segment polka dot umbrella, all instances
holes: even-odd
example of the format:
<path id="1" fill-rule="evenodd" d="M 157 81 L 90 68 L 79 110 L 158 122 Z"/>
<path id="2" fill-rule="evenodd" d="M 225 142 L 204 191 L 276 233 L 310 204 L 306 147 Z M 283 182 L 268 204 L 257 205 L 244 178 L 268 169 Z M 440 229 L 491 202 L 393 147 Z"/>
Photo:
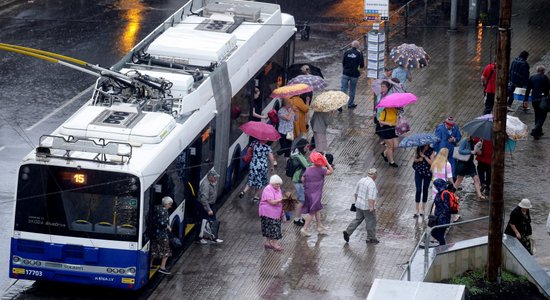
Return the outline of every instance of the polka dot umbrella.
<path id="1" fill-rule="evenodd" d="M 397 47 L 392 48 L 390 54 L 390 58 L 398 65 L 404 67 L 408 69 L 421 68 L 426 67 L 429 63 L 430 58 L 423 48 L 415 45 L 416 44 L 407 44 L 405 43 Z"/>

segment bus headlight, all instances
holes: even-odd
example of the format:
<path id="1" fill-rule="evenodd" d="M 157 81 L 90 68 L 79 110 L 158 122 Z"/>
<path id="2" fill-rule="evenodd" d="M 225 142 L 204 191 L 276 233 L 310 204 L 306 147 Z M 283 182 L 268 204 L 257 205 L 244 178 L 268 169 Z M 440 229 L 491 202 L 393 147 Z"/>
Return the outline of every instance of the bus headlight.
<path id="1" fill-rule="evenodd" d="M 127 270 L 127 274 L 134 275 L 135 275 L 136 271 L 136 268 L 134 267 L 129 268 Z"/>
<path id="2" fill-rule="evenodd" d="M 17 264 L 20 263 L 21 259 L 21 258 L 17 256 L 13 256 L 12 261 L 12 262 Z"/>

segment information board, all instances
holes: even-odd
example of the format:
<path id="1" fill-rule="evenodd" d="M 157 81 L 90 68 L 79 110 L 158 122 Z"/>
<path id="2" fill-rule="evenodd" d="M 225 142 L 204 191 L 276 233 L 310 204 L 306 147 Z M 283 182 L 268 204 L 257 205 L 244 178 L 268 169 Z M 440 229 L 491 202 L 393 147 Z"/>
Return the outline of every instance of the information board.
<path id="1" fill-rule="evenodd" d="M 384 21 L 388 20 L 389 16 L 389 0 L 364 0 L 364 4 L 365 20 L 370 21 Z"/>

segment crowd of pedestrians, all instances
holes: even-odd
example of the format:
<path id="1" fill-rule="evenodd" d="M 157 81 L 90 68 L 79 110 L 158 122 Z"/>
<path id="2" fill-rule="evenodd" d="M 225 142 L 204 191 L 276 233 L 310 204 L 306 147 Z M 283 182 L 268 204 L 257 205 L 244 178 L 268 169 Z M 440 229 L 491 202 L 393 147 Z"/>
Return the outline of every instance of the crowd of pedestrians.
<path id="1" fill-rule="evenodd" d="M 332 158 L 328 153 L 327 129 L 334 118 L 333 112 L 310 112 L 309 108 L 313 95 L 309 93 L 281 99 L 283 104 L 279 110 L 277 129 L 280 135 L 278 155 L 284 157 L 287 167 L 286 174 L 294 187 L 293 192 L 297 200 L 291 211 L 284 211 L 283 179 L 274 172 L 277 163 L 270 144 L 262 140 L 253 140 L 250 146 L 253 150 L 246 187 L 238 195 L 242 199 L 249 189 L 254 189 L 253 200 L 259 202 L 259 214 L 262 234 L 265 238 L 264 248 L 282 252 L 283 246 L 278 242 L 282 237 L 281 224 L 292 214 L 291 222 L 300 228 L 299 233 L 304 237 L 310 237 L 314 229 L 321 235 L 327 234 L 328 227 L 322 221 L 322 197 L 325 177 L 333 173 Z M 417 145 L 413 158 L 414 180 L 416 189 L 414 198 L 415 204 L 414 219 L 428 219 L 426 215 L 430 215 L 431 226 L 449 224 L 460 219 L 455 203 L 465 177 L 471 177 L 478 201 L 485 201 L 490 194 L 491 166 L 493 151 L 492 141 L 474 136 L 462 131 L 453 116 L 448 116 L 434 128 L 433 134 L 437 139 L 433 143 Z M 384 79 L 374 84 L 379 84 L 379 92 L 375 94 L 373 114 L 376 134 L 380 137 L 384 150 L 381 155 L 391 168 L 399 168 L 394 158 L 399 142 L 396 126 L 404 111 L 403 107 L 376 108 L 377 104 L 390 94 L 406 92 L 406 83 L 412 80 L 411 70 L 401 67 L 384 69 Z M 522 107 L 526 110 L 530 93 L 535 113 L 535 127 L 530 134 L 536 139 L 543 135 L 542 126 L 546 117 L 546 111 L 540 107 L 541 100 L 549 94 L 550 82 L 546 76 L 544 66 L 537 66 L 535 75 L 529 77 L 528 53 L 524 50 L 513 62 L 510 68 L 509 96 L 508 105 L 512 105 L 516 88 L 526 88 L 525 100 Z M 343 232 L 344 242 L 348 242 L 359 225 L 365 220 L 367 236 L 366 243 L 379 244 L 376 232 L 376 212 L 378 192 L 375 182 L 378 176 L 378 169 L 372 168 L 355 184 L 353 207 L 355 217 Z M 365 62 L 357 41 L 352 41 L 350 50 L 344 53 L 342 64 L 341 91 L 349 94 L 348 109 L 355 109 L 355 91 Z M 532 206 L 528 199 L 523 199 L 511 215 L 506 233 L 516 237 L 530 252 L 529 239 L 531 234 L 529 210 Z M 484 103 L 480 110 L 484 114 L 492 114 L 495 100 L 497 67 L 492 61 L 482 70 L 481 77 L 484 95 Z M 446 245 L 445 233 L 448 228 L 438 226 L 430 232 L 440 245 Z M 251 115 L 259 120 L 267 118 L 254 108 Z M 304 65 L 301 74 L 309 74 L 310 70 Z M 425 207 L 429 200 L 434 200 L 431 208 Z M 209 215 L 211 210 L 204 206 Z"/>

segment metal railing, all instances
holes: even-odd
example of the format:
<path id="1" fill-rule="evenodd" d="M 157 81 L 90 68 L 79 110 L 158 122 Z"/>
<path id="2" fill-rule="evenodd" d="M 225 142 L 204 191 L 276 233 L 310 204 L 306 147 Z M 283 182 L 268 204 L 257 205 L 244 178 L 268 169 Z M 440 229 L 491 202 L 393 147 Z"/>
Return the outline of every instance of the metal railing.
<path id="1" fill-rule="evenodd" d="M 429 264 L 429 248 L 431 232 L 433 229 L 440 228 L 445 228 L 475 222 L 481 221 L 489 218 L 489 216 L 484 216 L 486 217 L 482 217 L 464 221 L 447 224 L 432 226 L 434 227 L 427 227 L 425 231 L 422 234 L 411 255 L 406 263 L 407 265 L 405 271 L 407 274 L 407 281 L 411 281 L 411 264 L 419 249 L 422 242 L 424 243 L 424 259 L 423 276 L 425 276 L 427 272 Z M 400 277 L 403 278 L 403 276 Z"/>

